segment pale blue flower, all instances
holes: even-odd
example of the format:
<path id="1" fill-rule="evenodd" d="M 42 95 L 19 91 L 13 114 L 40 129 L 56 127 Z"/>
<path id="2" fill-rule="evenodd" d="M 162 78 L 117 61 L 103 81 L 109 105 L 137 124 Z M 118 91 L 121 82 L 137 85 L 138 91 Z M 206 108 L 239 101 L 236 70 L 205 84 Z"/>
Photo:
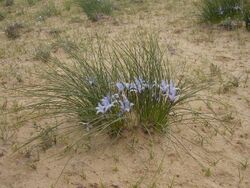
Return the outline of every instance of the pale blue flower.
<path id="1" fill-rule="evenodd" d="M 121 110 L 122 113 L 129 112 L 130 112 L 132 107 L 134 104 L 129 101 L 126 96 L 123 96 L 123 100 L 121 100 L 119 101 Z"/>
<path id="2" fill-rule="evenodd" d="M 107 96 L 105 97 L 100 101 L 102 102 L 97 104 L 99 105 L 96 107 L 97 113 L 97 114 L 101 113 L 103 114 L 107 112 L 108 110 L 114 106 L 114 101 L 113 103 L 111 97 Z"/>
<path id="3" fill-rule="evenodd" d="M 177 96 L 176 97 L 177 92 L 173 82 L 174 81 L 170 80 L 169 91 L 168 96 L 171 102 L 174 102 Z"/>
<path id="4" fill-rule="evenodd" d="M 137 88 L 137 91 L 140 93 L 144 91 L 145 89 L 145 81 L 140 77 L 135 79 L 135 84 Z"/>
<path id="5" fill-rule="evenodd" d="M 97 114 L 102 113 L 103 115 L 106 111 L 105 105 L 104 107 L 102 104 L 98 103 L 98 104 L 97 108 L 96 106 Z"/>
<path id="6" fill-rule="evenodd" d="M 163 94 L 163 95 L 167 95 L 169 90 L 169 88 L 168 81 L 166 80 L 162 80 L 160 85 L 160 89 Z"/>
<path id="7" fill-rule="evenodd" d="M 143 79 L 139 77 L 140 78 L 135 78 L 135 81 L 131 83 L 127 83 L 126 86 L 128 90 L 134 92 L 138 93 L 142 93 L 148 85 L 146 83 Z"/>
<path id="8" fill-rule="evenodd" d="M 116 85 L 117 88 L 119 92 L 123 92 L 125 89 L 126 85 L 125 84 L 121 82 L 117 82 Z"/>
<path id="9" fill-rule="evenodd" d="M 133 92 L 137 92 L 137 87 L 135 83 L 131 83 L 127 84 L 127 87 L 129 91 Z"/>

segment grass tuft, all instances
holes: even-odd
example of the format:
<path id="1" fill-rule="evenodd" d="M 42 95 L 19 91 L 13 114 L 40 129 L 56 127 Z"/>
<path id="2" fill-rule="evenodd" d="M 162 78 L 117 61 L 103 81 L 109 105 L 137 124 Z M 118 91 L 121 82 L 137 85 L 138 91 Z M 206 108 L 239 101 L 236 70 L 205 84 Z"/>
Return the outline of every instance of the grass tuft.
<path id="1" fill-rule="evenodd" d="M 47 45 L 40 45 L 39 47 L 35 49 L 35 53 L 34 58 L 35 60 L 39 60 L 43 62 L 48 62 L 50 60 L 51 56 L 51 47 Z"/>
<path id="2" fill-rule="evenodd" d="M 247 30 L 250 31 L 250 7 L 245 11 L 244 18 L 244 19 L 246 27 Z"/>
<path id="3" fill-rule="evenodd" d="M 42 7 L 42 8 L 38 13 L 38 18 L 39 20 L 43 20 L 50 17 L 59 15 L 60 13 L 61 12 L 57 9 L 54 1 L 49 1 L 46 5 Z"/>
<path id="4" fill-rule="evenodd" d="M 26 0 L 28 4 L 28 5 L 32 6 L 36 4 L 38 2 L 42 0 Z"/>
<path id="5" fill-rule="evenodd" d="M 20 23 L 15 23 L 8 25 L 5 30 L 5 33 L 8 38 L 12 39 L 16 39 L 16 38 L 20 37 L 20 29 L 24 28 L 22 27 L 24 26 Z"/>
<path id="6" fill-rule="evenodd" d="M 12 6 L 14 4 L 14 0 L 5 0 L 5 6 Z"/>
<path id="7" fill-rule="evenodd" d="M 89 19 L 93 21 L 97 21 L 103 17 L 103 15 L 111 15 L 113 9 L 113 5 L 111 1 L 109 0 L 76 0 L 76 1 L 78 4 L 83 10 L 86 14 Z"/>
<path id="8" fill-rule="evenodd" d="M 222 20 L 229 19 L 241 19 L 244 11 L 245 1 L 239 0 L 202 0 L 200 10 L 201 8 L 201 17 L 202 21 L 206 22 L 217 23 L 221 22 Z"/>
<path id="9" fill-rule="evenodd" d="M 232 30 L 242 26 L 242 22 L 245 22 L 246 28 L 249 32 L 250 28 L 250 2 L 246 0 L 201 0 L 200 11 L 200 15 L 202 22 L 209 23 L 221 23 L 224 28 L 228 30 Z"/>
<path id="10" fill-rule="evenodd" d="M 73 60 L 67 63 L 54 59 L 47 63 L 47 68 L 43 73 L 43 80 L 40 84 L 26 88 L 25 95 L 35 100 L 24 109 L 31 110 L 35 115 L 37 112 L 39 117 L 43 116 L 47 118 L 61 118 L 75 122 L 74 125 L 64 127 L 63 122 L 45 130 L 50 131 L 58 130 L 61 136 L 67 136 L 77 134 L 81 134 L 79 139 L 74 136 L 73 145 L 88 137 L 106 133 L 111 136 L 118 136 L 122 134 L 123 130 L 133 130 L 135 126 L 140 129 L 149 134 L 156 132 L 163 133 L 169 132 L 172 126 L 181 123 L 197 123 L 202 126 L 203 125 L 210 126 L 218 132 L 213 123 L 220 121 L 220 113 L 213 109 L 213 103 L 217 108 L 221 103 L 212 97 L 206 95 L 212 84 L 211 80 L 201 82 L 194 74 L 190 74 L 183 66 L 179 67 L 175 64 L 168 61 L 161 49 L 157 38 L 152 36 L 148 36 L 144 38 L 134 39 L 133 42 L 119 43 L 114 42 L 112 45 L 108 45 L 103 41 L 98 40 L 94 43 L 87 43 L 79 49 L 68 50 Z M 41 134 L 31 139 L 29 143 L 44 135 L 43 131 Z"/>
<path id="11" fill-rule="evenodd" d="M 0 12 L 0 21 L 3 21 L 5 19 L 6 15 L 4 12 Z"/>

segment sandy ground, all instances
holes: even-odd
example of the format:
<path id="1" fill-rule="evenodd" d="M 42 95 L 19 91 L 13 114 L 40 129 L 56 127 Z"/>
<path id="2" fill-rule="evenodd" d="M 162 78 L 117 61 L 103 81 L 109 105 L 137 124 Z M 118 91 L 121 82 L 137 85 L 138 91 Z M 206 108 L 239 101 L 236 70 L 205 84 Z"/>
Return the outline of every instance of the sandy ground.
<path id="1" fill-rule="evenodd" d="M 51 31 L 59 31 L 62 37 L 69 38 L 78 42 L 92 36 L 97 32 L 105 37 L 113 40 L 129 38 L 138 30 L 152 31 L 159 34 L 161 42 L 171 61 L 185 61 L 194 66 L 207 67 L 212 63 L 220 68 L 224 72 L 239 78 L 239 86 L 231 88 L 220 95 L 239 112 L 234 118 L 237 119 L 232 134 L 225 139 L 219 135 L 214 137 L 207 142 L 202 147 L 187 143 L 185 147 L 192 155 L 188 154 L 185 149 L 175 144 L 173 140 L 168 135 L 159 137 L 155 135 L 149 139 L 148 136 L 138 131 L 126 134 L 117 142 L 110 144 L 110 139 L 100 138 L 100 142 L 94 142 L 92 147 L 87 151 L 78 151 L 62 158 L 53 156 L 62 148 L 63 144 L 55 145 L 44 152 L 33 150 L 20 153 L 13 155 L 13 150 L 19 142 L 29 137 L 30 125 L 25 125 L 20 131 L 7 128 L 15 123 L 4 116 L 0 122 L 0 126 L 4 127 L 6 139 L 0 139 L 0 188 L 29 188 L 70 187 L 75 188 L 94 187 L 111 187 L 115 188 L 134 187 L 153 187 L 166 188 L 170 187 L 199 188 L 250 188 L 250 168 L 248 164 L 250 159 L 250 92 L 248 78 L 250 69 L 250 34 L 243 27 L 230 32 L 218 27 L 201 25 L 198 21 L 195 4 L 199 1 L 191 0 L 157 0 L 141 3 L 136 3 L 136 6 L 128 7 L 120 13 L 116 13 L 112 18 L 107 18 L 96 23 L 90 22 L 80 10 L 74 6 L 70 11 L 63 10 L 63 0 L 56 0 L 56 6 L 61 9 L 61 14 L 49 18 L 44 22 L 36 21 L 36 12 L 43 8 L 43 1 L 31 7 L 19 0 L 13 7 L 6 9 L 9 13 L 6 19 L 0 22 L 0 79 L 1 105 L 3 109 L 16 105 L 14 99 L 5 95 L 5 89 L 36 81 L 29 76 L 41 62 L 34 59 L 34 48 L 42 44 L 50 45 L 55 40 Z M 4 26 L 15 21 L 24 22 L 26 27 L 22 30 L 21 37 L 14 40 L 8 39 L 4 33 Z M 193 135 L 183 124 L 183 128 L 173 133 L 178 138 L 184 137 L 190 140 L 194 140 Z M 53 52 L 62 60 L 68 58 L 62 51 Z"/>

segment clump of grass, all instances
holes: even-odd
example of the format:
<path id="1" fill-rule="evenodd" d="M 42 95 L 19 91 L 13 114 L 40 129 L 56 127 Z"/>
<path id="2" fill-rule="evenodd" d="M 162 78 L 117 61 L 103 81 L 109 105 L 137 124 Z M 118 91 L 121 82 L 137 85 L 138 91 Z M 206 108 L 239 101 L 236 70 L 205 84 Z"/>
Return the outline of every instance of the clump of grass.
<path id="1" fill-rule="evenodd" d="M 11 107 L 14 113 L 13 116 L 8 116 L 7 113 L 10 109 L 10 105 L 7 99 L 5 98 L 0 97 L 0 132 L 0 142 L 6 143 L 12 139 L 15 135 L 16 133 L 15 129 L 12 123 L 13 123 L 17 117 L 17 115 L 15 109 L 15 105 L 12 106 L 14 107 Z M 11 124 L 10 122 L 12 121 L 12 122 Z"/>
<path id="2" fill-rule="evenodd" d="M 40 139 L 40 143 L 39 145 L 42 150 L 45 151 L 47 150 L 57 143 L 56 139 L 56 135 L 55 130 L 54 130 L 50 128 L 52 127 L 48 126 L 44 128 L 36 124 L 34 124 L 34 128 L 39 132 L 41 136 Z"/>
<path id="3" fill-rule="evenodd" d="M 50 17 L 59 15 L 60 13 L 58 9 L 57 9 L 54 1 L 49 1 L 46 5 L 42 7 L 42 8 L 38 13 L 38 18 L 41 20 L 43 20 Z"/>
<path id="4" fill-rule="evenodd" d="M 241 24 L 240 23 L 236 21 L 231 19 L 232 18 L 226 18 L 228 19 L 223 20 L 221 24 L 221 26 L 227 30 L 234 30 L 241 27 L 243 25 Z"/>
<path id="5" fill-rule="evenodd" d="M 110 15 L 112 12 L 113 6 L 111 1 L 109 0 L 76 0 L 76 1 L 78 4 L 83 10 L 86 14 L 90 20 L 94 21 L 98 21 L 103 15 Z"/>
<path id="6" fill-rule="evenodd" d="M 36 4 L 36 3 L 40 1 L 41 0 L 26 0 L 28 4 L 28 5 L 32 6 Z"/>
<path id="7" fill-rule="evenodd" d="M 62 123 L 49 128 L 49 132 L 58 129 L 62 136 L 80 134 L 79 139 L 74 136 L 73 144 L 67 147 L 68 149 L 87 137 L 106 133 L 111 136 L 117 136 L 121 134 L 123 130 L 133 130 L 135 126 L 150 134 L 154 132 L 167 133 L 173 125 L 184 123 L 188 126 L 187 122 L 197 123 L 201 125 L 211 126 L 211 128 L 216 129 L 214 123 L 220 120 L 219 113 L 212 108 L 213 103 L 220 107 L 220 103 L 211 96 L 205 97 L 207 92 L 211 84 L 211 80 L 205 83 L 194 77 L 189 74 L 184 67 L 180 70 L 167 60 L 160 48 L 157 38 L 150 36 L 143 39 L 135 40 L 130 43 L 116 43 L 110 46 L 100 42 L 91 45 L 87 45 L 78 52 L 69 51 L 74 61 L 66 63 L 55 59 L 49 63 L 42 83 L 35 86 L 28 87 L 25 91 L 25 95 L 39 101 L 30 104 L 24 109 L 37 112 L 41 118 L 41 110 L 46 118 L 65 117 L 71 121 L 74 119 L 75 125 L 64 127 Z M 44 135 L 42 133 L 31 139 L 28 143 Z M 198 110 L 192 103 L 199 104 Z"/>
<path id="8" fill-rule="evenodd" d="M 51 47 L 48 45 L 40 45 L 39 47 L 35 49 L 35 57 L 33 57 L 37 60 L 39 60 L 43 62 L 48 62 L 51 57 Z"/>
<path id="9" fill-rule="evenodd" d="M 14 24 L 7 25 L 6 30 L 5 28 L 5 33 L 7 37 L 11 39 L 15 39 L 19 37 L 20 37 L 20 29 L 24 27 L 23 26 L 21 23 L 12 23 Z"/>
<path id="10" fill-rule="evenodd" d="M 204 22 L 211 23 L 222 23 L 222 26 L 228 30 L 231 30 L 242 26 L 242 23 L 244 20 L 247 30 L 249 30 L 250 18 L 250 2 L 246 0 L 212 0 L 214 1 L 208 0 L 201 0 L 200 13 L 201 20 Z"/>
<path id="11" fill-rule="evenodd" d="M 0 12 L 0 21 L 4 20 L 5 18 L 5 13 L 4 12 Z"/>
<path id="12" fill-rule="evenodd" d="M 244 19 L 246 27 L 247 30 L 250 31 L 250 7 L 249 9 L 245 11 Z"/>
<path id="13" fill-rule="evenodd" d="M 202 0 L 201 5 L 201 17 L 204 22 L 208 22 L 217 23 L 227 18 L 239 18 L 242 16 L 243 8 L 243 1 L 241 0 Z"/>
<path id="14" fill-rule="evenodd" d="M 58 37 L 57 41 L 52 45 L 55 50 L 59 49 L 59 48 L 63 49 L 66 53 L 68 53 L 78 50 L 78 46 L 73 42 L 70 40 L 64 38 Z"/>
<path id="15" fill-rule="evenodd" d="M 14 4 L 14 0 L 5 0 L 5 6 L 12 6 Z"/>
<path id="16" fill-rule="evenodd" d="M 72 0 L 68 0 L 64 1 L 64 7 L 66 11 L 70 11 L 72 4 L 73 3 Z"/>

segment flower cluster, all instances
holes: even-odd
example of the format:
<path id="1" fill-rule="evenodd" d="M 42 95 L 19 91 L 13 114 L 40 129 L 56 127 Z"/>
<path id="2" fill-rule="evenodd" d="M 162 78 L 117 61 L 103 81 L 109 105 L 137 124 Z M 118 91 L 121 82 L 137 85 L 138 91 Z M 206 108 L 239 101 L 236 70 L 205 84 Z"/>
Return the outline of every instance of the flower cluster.
<path id="1" fill-rule="evenodd" d="M 150 85 L 143 80 L 143 79 L 139 77 L 134 80 L 134 82 L 128 83 L 122 82 L 118 82 L 117 81 L 116 86 L 119 92 L 124 92 L 126 90 L 131 91 L 129 92 L 141 93 L 146 89 L 150 87 Z"/>
<path id="2" fill-rule="evenodd" d="M 120 82 L 116 83 L 116 86 L 119 92 L 123 93 L 126 90 L 130 92 L 141 93 L 143 93 L 146 89 L 155 91 L 155 95 L 152 96 L 155 96 L 160 93 L 158 91 L 160 90 L 160 92 L 163 96 L 167 97 L 171 102 L 174 102 L 176 100 L 177 96 L 177 90 L 179 90 L 180 89 L 176 88 L 172 80 L 171 79 L 168 83 L 168 80 L 162 80 L 160 84 L 156 84 L 158 83 L 155 81 L 152 83 L 150 83 L 146 81 L 139 77 L 140 78 L 135 78 L 133 82 L 132 83 L 128 83 Z"/>
<path id="3" fill-rule="evenodd" d="M 113 109 L 117 109 L 118 106 L 119 108 L 120 114 L 124 114 L 126 112 L 130 112 L 134 103 L 132 103 L 127 99 L 130 95 L 130 93 L 134 93 L 139 95 L 143 93 L 145 90 L 149 90 L 152 95 L 156 100 L 157 101 L 159 101 L 159 97 L 160 95 L 171 102 L 175 102 L 178 96 L 177 92 L 178 94 L 179 89 L 175 87 L 175 86 L 172 80 L 168 81 L 169 80 L 162 80 L 160 84 L 159 84 L 155 81 L 152 83 L 146 81 L 139 77 L 140 78 L 135 78 L 131 83 L 123 82 L 118 82 L 116 83 L 116 87 L 118 91 L 118 93 L 112 95 L 108 95 L 103 98 L 96 108 L 97 112 L 97 114 L 104 114 L 112 110 Z"/>
<path id="4" fill-rule="evenodd" d="M 100 114 L 104 114 L 112 110 L 112 108 L 114 108 L 119 107 L 120 113 L 121 114 L 125 113 L 126 112 L 130 112 L 132 107 L 134 104 L 130 102 L 126 96 L 124 95 L 115 94 L 113 95 L 108 95 L 103 98 L 96 108 L 97 112 L 97 114 L 102 113 Z"/>

